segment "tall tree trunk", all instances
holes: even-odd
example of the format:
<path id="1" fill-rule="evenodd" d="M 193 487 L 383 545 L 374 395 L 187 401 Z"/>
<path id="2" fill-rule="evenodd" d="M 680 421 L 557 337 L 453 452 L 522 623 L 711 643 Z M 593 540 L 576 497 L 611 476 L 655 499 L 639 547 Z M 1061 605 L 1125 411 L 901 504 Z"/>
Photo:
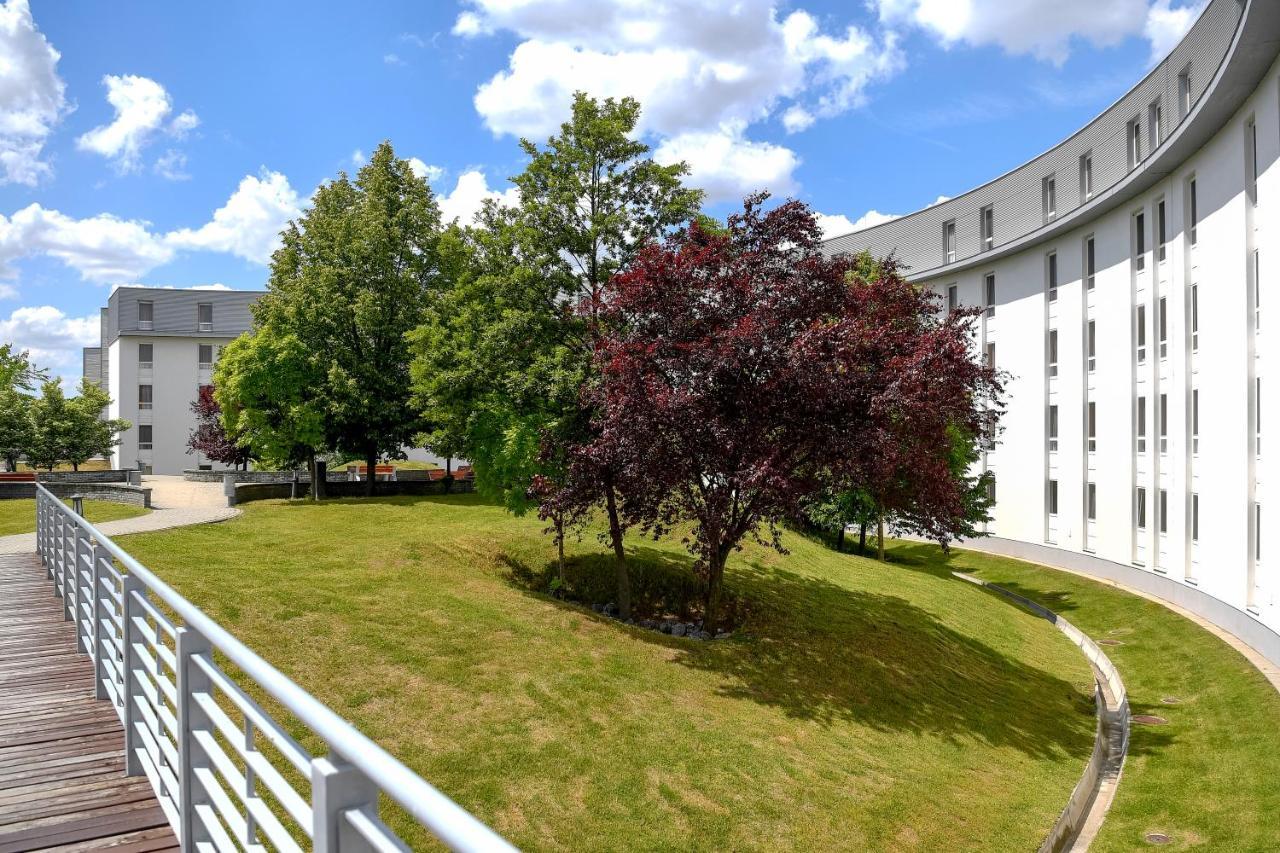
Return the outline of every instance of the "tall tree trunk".
<path id="1" fill-rule="evenodd" d="M 450 492 L 453 479 L 452 470 L 452 464 L 453 458 L 450 456 L 446 458 L 446 473 L 443 482 L 443 490 L 446 495 Z"/>
<path id="2" fill-rule="evenodd" d="M 366 497 L 373 497 L 376 493 L 376 465 L 378 457 L 376 448 L 370 446 L 366 452 L 366 461 L 368 470 L 368 474 L 365 491 Z"/>
<path id="3" fill-rule="evenodd" d="M 885 562 L 885 557 L 884 517 L 883 511 L 877 510 L 877 557 L 880 562 Z"/>
<path id="4" fill-rule="evenodd" d="M 78 463 L 74 461 L 73 460 L 72 465 L 73 472 L 78 472 L 79 468 L 78 467 Z"/>
<path id="5" fill-rule="evenodd" d="M 565 562 L 564 539 L 565 534 L 563 513 L 555 513 L 554 520 L 556 535 L 558 570 L 558 574 L 562 591 L 565 580 Z"/>
<path id="6" fill-rule="evenodd" d="M 845 526 L 842 522 L 839 528 L 835 550 L 838 552 L 843 552 L 846 531 Z"/>
<path id="7" fill-rule="evenodd" d="M 631 590 L 623 540 L 623 533 L 614 488 L 611 479 L 606 482 L 605 495 L 611 542 L 614 550 L 619 615 L 622 620 L 629 619 L 631 614 Z"/>
<path id="8" fill-rule="evenodd" d="M 723 581 L 724 568 L 727 557 L 727 551 L 717 545 L 708 566 L 708 583 L 706 597 L 706 604 L 702 630 L 714 637 L 721 624 L 721 616 Z"/>
<path id="9" fill-rule="evenodd" d="M 317 474 L 316 457 L 314 450 L 309 450 L 307 463 L 310 480 L 310 496 L 313 501 L 318 501 L 320 498 L 320 491 Z"/>
<path id="10" fill-rule="evenodd" d="M 860 523 L 859 540 L 859 552 L 861 555 L 865 555 L 866 551 L 867 522 L 865 518 L 863 518 Z"/>

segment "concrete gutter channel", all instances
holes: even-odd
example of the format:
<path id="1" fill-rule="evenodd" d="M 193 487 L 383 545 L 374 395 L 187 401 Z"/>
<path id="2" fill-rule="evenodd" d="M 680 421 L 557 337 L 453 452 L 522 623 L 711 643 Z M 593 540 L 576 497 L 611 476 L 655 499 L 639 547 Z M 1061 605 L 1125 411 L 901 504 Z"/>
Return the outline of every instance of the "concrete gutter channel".
<path id="1" fill-rule="evenodd" d="M 1125 760 L 1129 739 L 1129 709 L 1126 690 L 1117 670 L 1098 644 L 1063 617 L 1027 598 L 968 574 L 953 571 L 954 576 L 997 593 L 1049 621 L 1081 649 L 1094 671 L 1097 718 L 1094 746 L 1084 772 L 1048 836 L 1039 849 L 1040 853 L 1058 853 L 1062 851 L 1086 851 L 1096 835 L 1114 798 Z"/>

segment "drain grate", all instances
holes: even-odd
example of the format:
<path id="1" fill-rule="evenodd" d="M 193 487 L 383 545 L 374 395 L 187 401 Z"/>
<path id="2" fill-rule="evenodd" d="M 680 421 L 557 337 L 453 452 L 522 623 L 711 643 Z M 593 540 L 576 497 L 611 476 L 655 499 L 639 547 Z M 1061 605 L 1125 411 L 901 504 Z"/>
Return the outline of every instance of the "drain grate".
<path id="1" fill-rule="evenodd" d="M 1144 838 L 1147 843 L 1155 845 L 1162 845 L 1170 843 L 1172 840 L 1170 836 L 1164 833 L 1156 832 L 1146 833 Z"/>
<path id="2" fill-rule="evenodd" d="M 1160 716 L 1144 714 L 1139 714 L 1131 717 L 1132 722 L 1144 725 L 1164 725 L 1168 723 L 1168 720 Z"/>

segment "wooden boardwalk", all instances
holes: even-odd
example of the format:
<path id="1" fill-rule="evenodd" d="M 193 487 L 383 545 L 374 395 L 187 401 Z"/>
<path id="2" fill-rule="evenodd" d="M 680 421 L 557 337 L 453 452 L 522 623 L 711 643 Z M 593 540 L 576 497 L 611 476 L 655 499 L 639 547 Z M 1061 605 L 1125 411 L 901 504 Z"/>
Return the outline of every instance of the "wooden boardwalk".
<path id="1" fill-rule="evenodd" d="M 37 557 L 32 555 L 0 555 L 0 853 L 37 850 L 106 850 L 136 853 L 179 849 L 176 840 L 146 778 L 124 776 L 123 730 L 111 705 L 95 699 L 91 658 L 77 651 L 73 624 L 63 620 L 62 604 Z"/>

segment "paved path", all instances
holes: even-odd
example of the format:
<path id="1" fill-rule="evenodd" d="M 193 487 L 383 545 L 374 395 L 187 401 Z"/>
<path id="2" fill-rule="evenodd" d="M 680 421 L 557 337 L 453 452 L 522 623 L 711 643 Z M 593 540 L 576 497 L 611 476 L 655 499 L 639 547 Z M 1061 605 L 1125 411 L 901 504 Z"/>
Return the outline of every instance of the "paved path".
<path id="1" fill-rule="evenodd" d="M 123 730 L 111 702 L 95 699 L 93 660 L 78 652 L 74 623 L 63 619 L 63 605 L 35 554 L 0 556 L 0 581 L 6 593 L 0 604 L 0 853 L 51 849 L 83 850 L 106 849 L 144 853 L 177 850 L 177 841 L 146 777 L 125 776 Z"/>
<path id="2" fill-rule="evenodd" d="M 97 526 L 105 534 L 112 537 L 124 534 L 154 531 L 183 526 L 221 521 L 238 516 L 242 510 L 227 507 L 222 484 L 185 481 L 181 476 L 154 475 L 143 477 L 143 485 L 151 488 L 153 511 L 142 516 L 103 523 Z M 35 552 L 35 534 L 29 533 L 0 537 L 0 554 L 30 554 Z"/>

